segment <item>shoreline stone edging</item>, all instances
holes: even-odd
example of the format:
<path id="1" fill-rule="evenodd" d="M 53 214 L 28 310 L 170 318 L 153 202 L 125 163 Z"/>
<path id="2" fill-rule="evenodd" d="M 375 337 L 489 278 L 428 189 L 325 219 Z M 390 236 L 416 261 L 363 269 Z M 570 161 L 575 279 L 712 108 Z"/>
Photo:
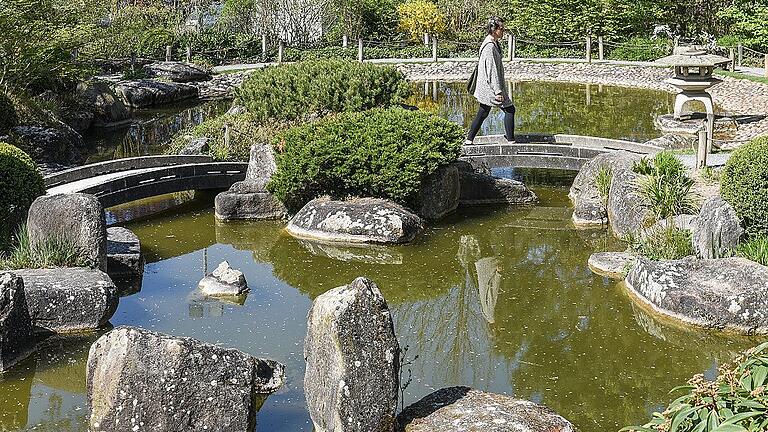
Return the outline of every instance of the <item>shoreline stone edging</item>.
<path id="1" fill-rule="evenodd" d="M 0 272 L 0 374 L 4 371 L 9 369 L 32 353 L 35 349 L 32 324 L 26 302 L 23 280 L 12 272 Z"/>
<path id="2" fill-rule="evenodd" d="M 32 323 L 36 332 L 44 332 L 63 333 L 91 331 L 106 326 L 117 309 L 119 298 L 117 289 L 109 276 L 100 270 L 78 267 L 38 269 L 21 269 L 13 272 L 23 280 L 27 305 Z"/>
<path id="3" fill-rule="evenodd" d="M 308 203 L 294 215 L 286 228 L 287 232 L 296 238 L 326 242 L 353 244 L 375 243 L 384 244 L 398 244 L 407 243 L 415 239 L 423 230 L 421 218 L 400 205 L 388 200 L 373 198 L 356 198 L 345 201 L 337 201 L 326 198 L 317 198 Z"/>
<path id="4" fill-rule="evenodd" d="M 272 393 L 283 385 L 285 378 L 284 366 L 278 362 L 257 358 L 236 349 L 219 347 L 190 338 L 181 338 L 133 327 L 118 327 L 99 338 L 90 348 L 87 364 L 87 385 L 89 416 L 89 431 L 134 432 L 138 430 L 155 430 L 168 432 L 197 431 L 252 431 L 256 425 L 256 396 L 261 393 Z"/>
<path id="5" fill-rule="evenodd" d="M 588 260 L 588 266 L 593 273 L 615 280 L 624 280 L 627 274 L 631 270 L 638 260 L 637 256 L 633 254 L 625 252 L 600 252 L 591 254 Z"/>
<path id="6" fill-rule="evenodd" d="M 627 276 L 624 283 L 630 293 L 646 306 L 658 313 L 694 326 L 730 331 L 746 334 L 768 334 L 768 268 L 743 258 L 700 259 L 688 258 L 680 260 L 654 262 L 641 257 Z"/>
<path id="7" fill-rule="evenodd" d="M 438 390 L 426 396 L 417 402 L 405 408 L 398 416 L 398 432 L 446 432 L 483 431 L 487 432 L 526 431 L 542 432 L 546 431 L 575 432 L 575 428 L 570 422 L 547 407 L 533 402 L 517 399 L 506 395 L 489 393 L 465 387 L 451 387 Z"/>

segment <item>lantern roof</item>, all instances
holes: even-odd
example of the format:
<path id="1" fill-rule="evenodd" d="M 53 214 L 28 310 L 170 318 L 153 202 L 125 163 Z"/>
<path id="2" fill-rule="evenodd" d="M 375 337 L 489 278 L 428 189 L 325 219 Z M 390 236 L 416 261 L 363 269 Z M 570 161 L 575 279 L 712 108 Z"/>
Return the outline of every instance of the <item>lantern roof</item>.
<path id="1" fill-rule="evenodd" d="M 713 67 L 720 64 L 730 62 L 729 58 L 707 53 L 706 51 L 692 47 L 688 47 L 675 54 L 658 59 L 654 63 L 666 66 L 671 66 L 675 67 L 679 66 L 688 67 Z"/>

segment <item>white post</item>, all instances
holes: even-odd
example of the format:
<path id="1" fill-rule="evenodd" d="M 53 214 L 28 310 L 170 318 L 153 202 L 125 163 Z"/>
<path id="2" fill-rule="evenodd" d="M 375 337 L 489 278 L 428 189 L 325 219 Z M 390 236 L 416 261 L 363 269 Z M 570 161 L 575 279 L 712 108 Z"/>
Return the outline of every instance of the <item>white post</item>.
<path id="1" fill-rule="evenodd" d="M 278 64 L 280 64 L 283 62 L 284 48 L 284 41 L 280 40 L 278 46 Z"/>
<path id="2" fill-rule="evenodd" d="M 192 50 L 191 46 L 187 46 L 186 51 L 186 60 L 188 63 L 191 62 L 192 54 Z"/>
<path id="3" fill-rule="evenodd" d="M 712 152 L 713 145 L 714 139 L 714 124 L 715 118 L 713 113 L 707 113 L 706 122 L 707 135 L 706 150 L 708 154 Z"/>
<path id="4" fill-rule="evenodd" d="M 261 39 L 262 57 L 264 57 L 266 56 L 267 46 L 267 38 L 266 34 L 262 34 Z"/>
<path id="5" fill-rule="evenodd" d="M 364 59 L 363 44 L 363 40 L 364 39 L 360 38 L 358 40 L 358 61 L 362 63 Z"/>
<path id="6" fill-rule="evenodd" d="M 591 86 L 588 82 L 586 85 L 586 106 L 591 106 Z"/>
<path id="7" fill-rule="evenodd" d="M 742 66 L 743 58 L 743 46 L 740 42 L 738 45 L 738 49 L 737 66 L 740 67 Z"/>
<path id="8" fill-rule="evenodd" d="M 729 65 L 729 71 L 734 72 L 736 68 L 736 62 L 735 49 L 730 47 L 729 52 L 729 60 L 730 58 Z"/>
<path id="9" fill-rule="evenodd" d="M 768 54 L 766 54 L 764 60 L 765 77 L 768 78 Z"/>
<path id="10" fill-rule="evenodd" d="M 510 32 L 507 36 L 507 43 L 508 49 L 507 58 L 508 62 L 513 60 L 513 36 Z"/>
<path id="11" fill-rule="evenodd" d="M 592 61 L 592 45 L 591 34 L 586 35 L 586 61 L 589 63 L 593 62 Z"/>
<path id="12" fill-rule="evenodd" d="M 433 62 L 437 62 L 438 58 L 438 49 L 437 51 L 438 45 L 437 47 L 438 42 L 436 37 L 432 37 L 432 60 Z"/>
<path id="13" fill-rule="evenodd" d="M 425 32 L 423 37 L 424 43 L 424 45 L 428 47 L 429 45 L 429 34 Z"/>
<path id="14" fill-rule="evenodd" d="M 707 166 L 707 129 L 705 124 L 698 132 L 698 146 L 697 151 L 696 166 L 697 170 L 702 169 Z"/>
<path id="15" fill-rule="evenodd" d="M 604 60 L 604 49 L 603 38 L 602 36 L 598 36 L 598 41 L 599 59 L 600 61 Z"/>
<path id="16" fill-rule="evenodd" d="M 166 46 L 165 61 L 167 62 L 171 61 L 172 51 L 172 46 Z"/>
<path id="17" fill-rule="evenodd" d="M 439 100 L 438 99 L 438 81 L 433 81 L 432 84 L 432 99 L 435 101 Z"/>
<path id="18" fill-rule="evenodd" d="M 512 42 L 511 55 L 513 61 L 516 57 L 516 35 L 513 34 L 512 37 Z"/>
<path id="19" fill-rule="evenodd" d="M 348 46 L 348 36 L 345 34 L 344 33 L 342 40 L 342 46 L 343 48 L 347 48 Z"/>

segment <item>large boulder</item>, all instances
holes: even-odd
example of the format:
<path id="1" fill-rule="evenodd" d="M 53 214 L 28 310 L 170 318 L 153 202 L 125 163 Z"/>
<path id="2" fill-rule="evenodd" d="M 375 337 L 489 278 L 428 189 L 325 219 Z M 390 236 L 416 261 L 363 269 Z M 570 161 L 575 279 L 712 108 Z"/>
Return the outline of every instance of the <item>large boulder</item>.
<path id="1" fill-rule="evenodd" d="M 45 195 L 37 198 L 30 207 L 27 220 L 27 227 L 31 246 L 35 247 L 53 239 L 64 239 L 77 247 L 80 254 L 88 260 L 90 266 L 106 271 L 107 267 L 107 235 L 104 211 L 96 197 L 88 194 L 75 193 L 69 194 Z"/>
<path id="2" fill-rule="evenodd" d="M 28 311 L 22 279 L 11 273 L 0 273 L 0 373 L 9 369 L 29 354 L 34 348 L 32 324 Z"/>
<path id="3" fill-rule="evenodd" d="M 392 432 L 395 426 L 399 384 L 399 346 L 395 336 L 392 318 L 386 302 L 378 288 L 373 282 L 364 278 L 357 278 L 351 284 L 333 289 L 317 297 L 309 313 L 307 334 L 304 346 L 304 356 L 307 363 L 304 385 L 308 408 L 316 431 L 357 432 Z"/>
<path id="4" fill-rule="evenodd" d="M 639 192 L 639 185 L 640 175 L 634 172 L 631 166 L 622 168 L 614 167 L 612 171 L 612 176 L 607 204 L 607 213 L 610 226 L 617 237 L 625 236 L 631 233 L 635 233 L 643 229 L 648 221 L 650 212 Z"/>
<path id="5" fill-rule="evenodd" d="M 738 245 L 744 234 L 744 230 L 741 226 L 740 221 L 733 207 L 718 195 L 707 200 L 702 206 L 693 231 L 693 244 L 696 254 L 701 258 L 719 258 L 725 256 Z"/>
<path id="6" fill-rule="evenodd" d="M 228 296 L 240 296 L 245 294 L 249 289 L 244 275 L 241 271 L 231 268 L 228 262 L 224 261 L 210 274 L 206 275 L 199 283 L 198 288 L 204 295 L 213 297 Z"/>
<path id="7" fill-rule="evenodd" d="M 167 62 L 156 62 L 142 66 L 144 71 L 149 77 L 156 78 L 163 78 L 180 83 L 211 80 L 211 72 L 206 69 L 197 65 L 190 63 L 169 61 Z"/>
<path id="8" fill-rule="evenodd" d="M 641 301 L 658 312 L 688 323 L 708 328 L 726 329 L 749 334 L 768 334 L 768 268 L 743 258 L 731 258 L 704 260 L 691 258 L 673 261 L 660 261 L 656 262 L 641 258 L 627 276 L 626 285 Z"/>
<path id="9" fill-rule="evenodd" d="M 70 127 L 62 123 L 56 127 L 38 126 L 18 126 L 10 129 L 10 141 L 25 151 L 38 163 L 56 163 L 66 165 L 83 163 L 84 157 L 85 145 L 81 135 Z"/>
<path id="10" fill-rule="evenodd" d="M 36 331 L 62 333 L 94 330 L 106 326 L 117 308 L 119 299 L 117 289 L 109 276 L 99 270 L 84 268 L 56 268 L 54 269 L 23 269 L 14 272 L 23 280 L 28 311 Z"/>
<path id="11" fill-rule="evenodd" d="M 257 394 L 274 392 L 284 383 L 284 366 L 274 361 L 256 358 L 239 350 L 220 347 L 188 338 L 180 338 L 137 328 L 119 327 L 102 336 L 91 346 L 88 358 L 86 379 L 90 412 L 89 426 L 91 431 L 128 432 L 147 430 L 168 432 L 207 431 L 249 432 L 255 430 Z"/>
<path id="12" fill-rule="evenodd" d="M 459 204 L 460 188 L 459 171 L 456 166 L 451 164 L 439 168 L 433 173 L 425 178 L 423 181 L 416 200 L 415 210 L 418 215 L 426 219 L 434 220 L 439 219 L 456 210 Z"/>
<path id="13" fill-rule="evenodd" d="M 474 205 L 499 204 L 532 204 L 538 201 L 538 199 L 534 192 L 527 188 L 525 184 L 515 180 L 498 178 L 482 173 L 471 171 L 460 171 L 460 198 L 459 202 L 461 206 Z"/>
<path id="14" fill-rule="evenodd" d="M 277 168 L 273 148 L 268 144 L 256 144 L 251 147 L 249 163 L 245 180 L 234 184 L 230 189 L 217 195 L 215 202 L 215 216 L 221 220 L 248 220 L 281 219 L 287 215 L 287 209 L 280 201 L 267 191 L 266 186 Z"/>
<path id="15" fill-rule="evenodd" d="M 198 97 L 198 88 L 192 85 L 177 83 L 171 83 L 148 79 L 131 81 L 122 81 L 117 83 L 114 88 L 116 94 L 123 102 L 127 106 L 134 108 L 140 108 L 177 102 L 189 99 L 194 99 Z"/>
<path id="16" fill-rule="evenodd" d="M 292 235 L 299 238 L 345 243 L 373 243 L 391 244 L 411 242 L 423 229 L 421 219 L 403 207 L 389 200 L 372 198 L 358 198 L 347 201 L 337 201 L 319 197 L 307 203 L 291 220 L 286 229 Z"/>
<path id="17" fill-rule="evenodd" d="M 514 431 L 527 432 L 575 432 L 575 428 L 570 422 L 545 406 L 499 394 L 488 393 L 464 387 L 450 387 L 433 392 L 414 404 L 407 407 L 398 415 L 398 432 L 510 432 Z"/>
<path id="18" fill-rule="evenodd" d="M 107 82 L 94 79 L 86 82 L 79 83 L 77 87 L 78 94 L 89 106 L 93 114 L 93 124 L 100 127 L 109 126 L 126 122 L 130 120 L 131 113 L 121 99 L 116 94 L 111 84 Z"/>
<path id="19" fill-rule="evenodd" d="M 189 141 L 179 152 L 180 155 L 200 155 L 207 154 L 210 149 L 210 143 L 211 139 L 207 137 L 198 137 L 200 138 L 189 137 Z"/>
<path id="20" fill-rule="evenodd" d="M 139 276 L 143 274 L 145 261 L 141 249 L 140 240 L 133 232 L 126 228 L 122 227 L 109 227 L 107 230 L 107 246 L 106 246 L 108 274 L 112 277 L 135 276 Z"/>

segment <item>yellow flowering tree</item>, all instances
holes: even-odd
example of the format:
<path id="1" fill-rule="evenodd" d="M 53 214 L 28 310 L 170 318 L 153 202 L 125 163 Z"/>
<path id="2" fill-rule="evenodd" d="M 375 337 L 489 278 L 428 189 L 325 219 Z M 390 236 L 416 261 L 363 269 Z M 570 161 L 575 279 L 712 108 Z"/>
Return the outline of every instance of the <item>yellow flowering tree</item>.
<path id="1" fill-rule="evenodd" d="M 397 7 L 399 18 L 400 29 L 409 33 L 415 39 L 419 39 L 425 33 L 433 35 L 439 34 L 445 31 L 446 27 L 445 17 L 439 10 L 437 5 L 431 1 L 427 0 L 408 0 Z"/>

